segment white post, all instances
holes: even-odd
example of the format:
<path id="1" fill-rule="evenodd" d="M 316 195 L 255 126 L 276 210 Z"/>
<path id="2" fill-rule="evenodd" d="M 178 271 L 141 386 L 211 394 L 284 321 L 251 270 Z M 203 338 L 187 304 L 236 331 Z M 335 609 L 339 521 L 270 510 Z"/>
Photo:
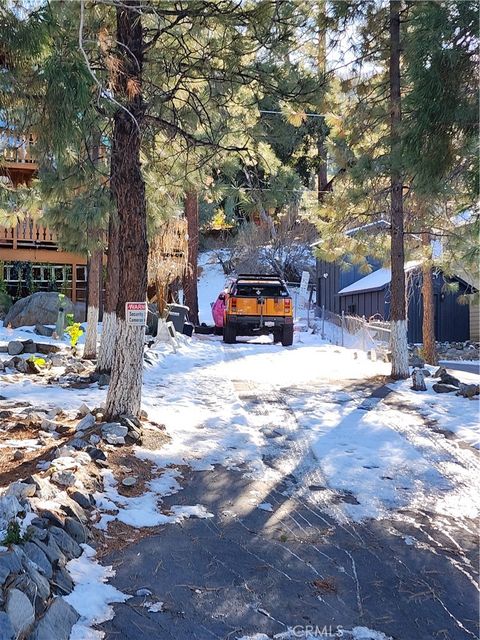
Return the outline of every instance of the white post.
<path id="1" fill-rule="evenodd" d="M 344 317 L 345 313 L 343 309 L 342 311 L 341 318 L 341 345 L 343 348 L 344 344 Z"/>
<path id="2" fill-rule="evenodd" d="M 324 341 L 325 339 L 325 305 L 322 305 L 322 332 L 321 336 Z"/>
<path id="3" fill-rule="evenodd" d="M 362 318 L 362 349 L 365 353 L 366 347 L 366 328 L 365 324 L 366 320 L 365 319 L 365 315 L 363 315 Z"/>

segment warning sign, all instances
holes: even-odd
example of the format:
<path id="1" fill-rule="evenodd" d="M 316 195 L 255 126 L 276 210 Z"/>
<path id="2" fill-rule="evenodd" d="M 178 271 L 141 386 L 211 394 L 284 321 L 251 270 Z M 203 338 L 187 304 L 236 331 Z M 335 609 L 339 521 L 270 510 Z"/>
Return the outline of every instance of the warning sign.
<path id="1" fill-rule="evenodd" d="M 128 325 L 139 326 L 145 326 L 147 319 L 147 302 L 126 302 L 126 321 Z"/>
<path id="2" fill-rule="evenodd" d="M 301 280 L 299 292 L 300 296 L 305 297 L 307 297 L 306 296 L 308 292 L 308 287 L 310 276 L 309 272 L 305 271 L 302 271 L 302 275 Z"/>

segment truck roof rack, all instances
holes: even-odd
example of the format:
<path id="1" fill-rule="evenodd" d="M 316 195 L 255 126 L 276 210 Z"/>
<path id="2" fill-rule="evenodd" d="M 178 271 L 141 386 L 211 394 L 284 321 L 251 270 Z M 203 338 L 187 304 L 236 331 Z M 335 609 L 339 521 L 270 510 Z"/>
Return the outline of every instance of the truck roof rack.
<path id="1" fill-rule="evenodd" d="M 278 274 L 238 274 L 236 279 L 255 280 L 259 279 L 272 280 L 283 280 L 283 278 Z"/>

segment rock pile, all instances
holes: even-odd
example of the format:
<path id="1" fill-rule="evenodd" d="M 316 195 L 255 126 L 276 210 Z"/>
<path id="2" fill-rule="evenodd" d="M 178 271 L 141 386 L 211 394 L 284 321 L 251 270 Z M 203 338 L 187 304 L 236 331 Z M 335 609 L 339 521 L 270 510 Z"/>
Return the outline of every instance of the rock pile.
<path id="1" fill-rule="evenodd" d="M 79 617 L 78 613 L 61 597 L 70 593 L 75 586 L 66 568 L 67 561 L 82 555 L 81 543 L 90 543 L 92 538 L 88 525 L 89 510 L 95 505 L 92 496 L 79 490 L 63 495 L 57 512 L 38 508 L 35 514 L 32 510 L 36 503 L 52 499 L 52 484 L 39 476 L 33 475 L 23 481 L 11 483 L 0 498 L 0 532 L 6 532 L 5 546 L 0 548 L 0 640 L 15 640 L 19 638 L 30 640 L 68 640 L 72 628 Z"/>
<path id="2" fill-rule="evenodd" d="M 455 392 L 456 395 L 471 399 L 480 395 L 480 385 L 476 384 L 469 384 L 463 383 L 456 377 L 451 374 L 443 367 L 439 367 L 432 377 L 439 380 L 433 384 L 432 389 L 438 394 Z M 430 375 L 429 370 L 422 368 L 414 368 L 412 375 L 412 389 L 422 391 L 426 390 L 424 378 Z"/>

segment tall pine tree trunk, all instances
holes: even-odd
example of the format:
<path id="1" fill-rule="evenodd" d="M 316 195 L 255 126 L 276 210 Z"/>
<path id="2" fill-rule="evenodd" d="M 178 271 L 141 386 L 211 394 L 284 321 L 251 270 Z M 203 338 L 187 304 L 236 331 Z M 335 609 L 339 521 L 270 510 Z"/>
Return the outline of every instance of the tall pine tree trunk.
<path id="1" fill-rule="evenodd" d="M 435 313 L 433 283 L 432 250 L 429 233 L 422 234 L 422 243 L 424 247 L 424 253 L 422 265 L 422 287 L 423 309 L 422 327 L 423 345 L 423 356 L 426 362 L 431 365 L 435 365 L 438 363 L 437 356 L 435 336 Z"/>
<path id="2" fill-rule="evenodd" d="M 91 253 L 88 266 L 88 290 L 87 313 L 87 326 L 83 358 L 91 360 L 96 359 L 97 353 L 97 329 L 99 314 L 100 290 L 100 285 L 102 266 L 103 250 L 97 249 Z"/>
<path id="3" fill-rule="evenodd" d="M 107 269 L 105 291 L 105 300 L 102 327 L 102 331 L 97 364 L 97 372 L 102 373 L 110 373 L 112 367 L 116 336 L 116 309 L 118 298 L 119 262 L 118 235 L 118 223 L 116 210 L 110 213 L 108 236 L 107 263 Z M 111 173 L 116 171 L 115 167 L 112 165 Z"/>
<path id="4" fill-rule="evenodd" d="M 319 121 L 323 124 L 318 133 L 317 144 L 317 199 L 319 203 L 323 202 L 327 188 L 328 182 L 328 172 L 326 140 L 326 127 L 323 116 Z M 325 7 L 325 0 L 320 0 L 317 9 L 318 48 L 317 55 L 317 75 L 319 83 L 324 83 L 325 79 L 326 65 L 326 30 Z M 323 109 L 323 105 L 321 105 L 321 112 Z"/>
<path id="5" fill-rule="evenodd" d="M 116 8 L 119 69 L 114 88 L 116 100 L 124 105 L 125 109 L 118 109 L 115 115 L 112 145 L 112 162 L 115 170 L 112 174 L 112 188 L 118 212 L 118 223 L 119 282 L 116 315 L 117 328 L 115 350 L 106 404 L 106 416 L 110 420 L 123 413 L 140 415 L 143 361 L 144 327 L 126 325 L 126 305 L 128 301 L 145 303 L 147 288 L 147 261 L 148 255 L 145 187 L 141 171 L 140 153 L 141 131 L 144 109 L 142 97 L 143 37 L 141 15 L 138 9 L 140 2 L 133 0 Z"/>
<path id="6" fill-rule="evenodd" d="M 198 278 L 198 260 L 199 238 L 198 201 L 198 197 L 196 192 L 192 190 L 187 192 L 184 205 L 185 216 L 187 221 L 188 245 L 188 257 L 187 270 L 183 278 L 184 298 L 184 304 L 189 307 L 189 318 L 192 323 L 199 324 L 198 309 L 198 288 L 197 284 Z"/>
<path id="7" fill-rule="evenodd" d="M 406 291 L 404 261 L 404 222 L 402 166 L 400 130 L 401 121 L 400 49 L 400 18 L 401 0 L 390 0 L 390 67 L 389 71 L 390 87 L 391 141 L 391 294 L 390 316 L 391 326 L 392 375 L 393 379 L 404 379 L 409 377 L 406 305 Z"/>

